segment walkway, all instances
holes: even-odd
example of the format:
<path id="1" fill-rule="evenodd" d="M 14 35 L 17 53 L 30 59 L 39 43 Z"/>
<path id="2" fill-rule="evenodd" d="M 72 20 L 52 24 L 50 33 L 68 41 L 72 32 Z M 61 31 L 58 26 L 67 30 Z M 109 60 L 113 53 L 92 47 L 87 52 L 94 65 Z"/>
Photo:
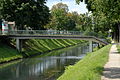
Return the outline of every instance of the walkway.
<path id="1" fill-rule="evenodd" d="M 65 31 L 51 30 L 15 30 L 13 31 L 5 32 L 3 31 L 0 35 L 0 37 L 5 36 L 7 37 L 8 35 L 8 38 L 21 39 L 21 40 L 26 39 L 73 39 L 84 40 L 91 41 L 102 44 L 103 45 L 107 45 L 108 43 L 104 40 L 106 39 L 100 39 L 103 37 L 99 37 L 102 35 L 97 35 L 99 34 L 92 32 L 87 33 L 89 34 L 85 34 L 85 32 L 75 31 Z"/>
<path id="2" fill-rule="evenodd" d="M 120 53 L 119 55 L 116 47 L 116 44 L 113 44 L 110 51 L 109 56 L 109 61 L 105 64 L 104 68 L 103 75 L 101 78 L 101 80 L 120 80 Z"/>

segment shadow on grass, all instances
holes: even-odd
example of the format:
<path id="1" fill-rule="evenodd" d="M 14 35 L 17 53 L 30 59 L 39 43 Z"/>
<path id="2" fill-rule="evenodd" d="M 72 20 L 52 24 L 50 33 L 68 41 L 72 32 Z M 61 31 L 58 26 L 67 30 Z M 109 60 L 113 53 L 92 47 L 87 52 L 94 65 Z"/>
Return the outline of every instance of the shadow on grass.
<path id="1" fill-rule="evenodd" d="M 117 49 L 119 54 L 120 54 L 120 49 Z"/>
<path id="2" fill-rule="evenodd" d="M 109 79 L 120 79 L 120 68 L 113 67 L 111 68 L 105 68 L 104 71 L 103 76 Z"/>
<path id="3" fill-rule="evenodd" d="M 95 72 L 101 75 L 102 75 L 102 73 L 104 69 L 104 67 L 98 67 L 94 69 Z"/>

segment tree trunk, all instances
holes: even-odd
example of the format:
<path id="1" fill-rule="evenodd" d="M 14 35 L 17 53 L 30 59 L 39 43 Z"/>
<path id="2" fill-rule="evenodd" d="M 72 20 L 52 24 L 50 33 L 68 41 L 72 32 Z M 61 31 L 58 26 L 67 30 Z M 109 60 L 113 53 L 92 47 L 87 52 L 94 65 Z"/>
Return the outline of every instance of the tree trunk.
<path id="1" fill-rule="evenodd" d="M 120 23 L 118 23 L 118 42 L 120 42 Z"/>
<path id="2" fill-rule="evenodd" d="M 116 42 L 120 42 L 120 23 L 116 23 L 114 26 L 114 30 L 115 28 L 114 33 L 114 39 Z"/>

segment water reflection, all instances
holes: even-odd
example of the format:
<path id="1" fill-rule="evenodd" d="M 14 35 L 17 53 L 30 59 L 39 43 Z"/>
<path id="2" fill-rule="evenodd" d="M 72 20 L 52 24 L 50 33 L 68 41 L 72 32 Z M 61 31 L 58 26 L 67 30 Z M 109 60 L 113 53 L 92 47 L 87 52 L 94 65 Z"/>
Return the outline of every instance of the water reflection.
<path id="1" fill-rule="evenodd" d="M 77 46 L 61 50 L 55 51 L 47 54 L 53 54 L 45 57 L 40 58 L 42 57 L 38 57 L 32 58 L 24 59 L 20 62 L 17 64 L 11 65 L 11 66 L 0 69 L 0 80 L 56 80 L 63 72 L 66 66 L 75 64 L 75 62 L 76 62 L 82 58 L 83 58 L 83 57 L 88 51 L 88 46 L 86 45 L 82 46 L 81 48 L 81 46 Z"/>

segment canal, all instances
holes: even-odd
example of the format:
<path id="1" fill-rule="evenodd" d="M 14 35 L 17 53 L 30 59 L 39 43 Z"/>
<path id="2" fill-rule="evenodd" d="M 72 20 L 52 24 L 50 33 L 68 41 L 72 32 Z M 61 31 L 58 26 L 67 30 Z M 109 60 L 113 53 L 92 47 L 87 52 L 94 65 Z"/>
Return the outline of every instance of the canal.
<path id="1" fill-rule="evenodd" d="M 75 64 L 76 62 L 80 60 L 85 56 L 89 49 L 88 50 L 88 45 L 86 44 L 82 44 L 80 45 L 79 45 L 63 49 L 55 51 L 49 52 L 51 53 L 45 53 L 45 55 L 41 57 L 42 56 L 38 56 L 31 58 L 23 59 L 19 61 L 17 62 L 19 63 L 12 64 L 6 67 L 0 68 L 0 80 L 56 80 L 64 71 L 67 66 Z M 3 66 L 5 65 L 0 65 Z"/>

